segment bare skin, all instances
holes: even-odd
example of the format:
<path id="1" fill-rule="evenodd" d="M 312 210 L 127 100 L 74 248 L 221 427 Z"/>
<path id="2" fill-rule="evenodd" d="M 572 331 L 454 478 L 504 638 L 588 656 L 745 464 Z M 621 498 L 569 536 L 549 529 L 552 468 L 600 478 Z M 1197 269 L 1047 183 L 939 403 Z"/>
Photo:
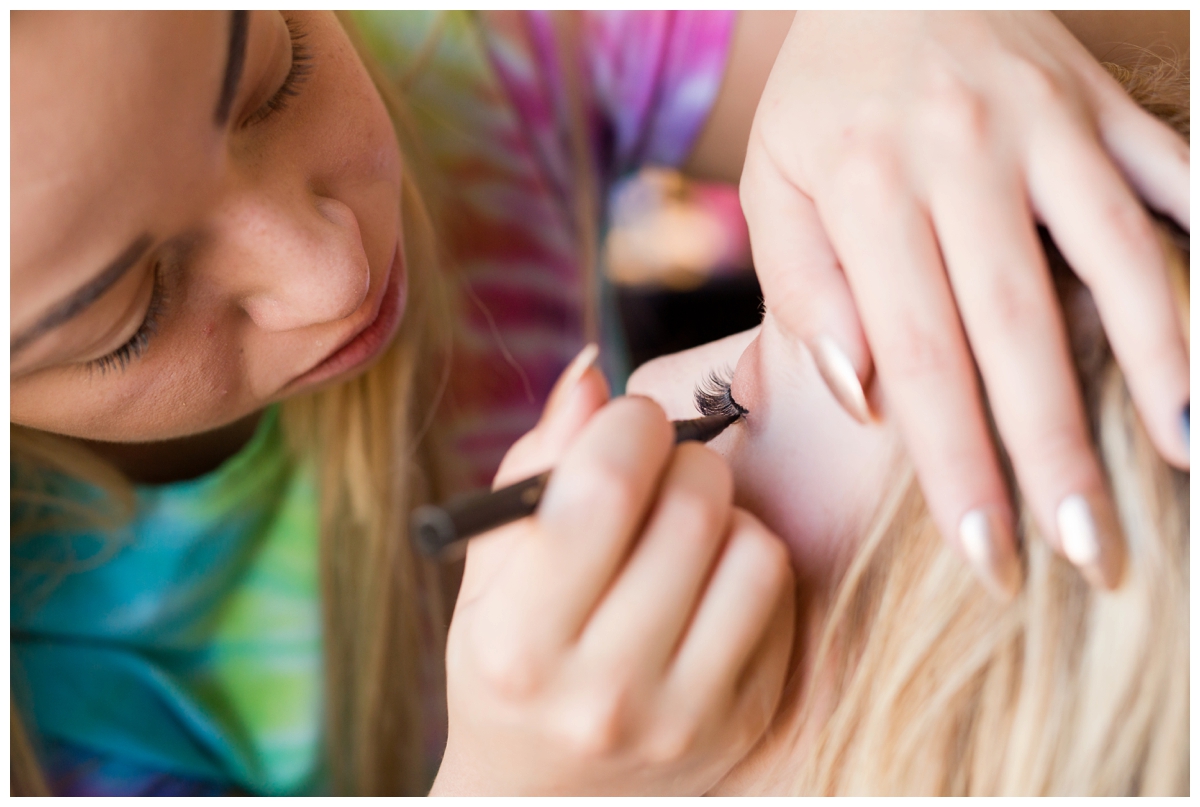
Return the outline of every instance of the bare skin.
<path id="1" fill-rule="evenodd" d="M 238 81 L 238 13 L 23 14 L 13 21 L 12 331 L 11 413 L 13 423 L 84 440 L 136 480 L 160 482 L 202 473 L 243 444 L 265 405 L 360 373 L 392 338 L 406 305 L 399 204 L 403 166 L 390 119 L 333 14 L 252 12 L 244 29 L 245 57 Z M 563 462 L 539 514 L 473 544 L 450 634 L 447 666 L 450 738 L 436 784 L 440 793 L 702 792 L 734 765 L 764 730 L 781 691 L 792 640 L 792 576 L 784 546 L 770 530 L 733 504 L 728 471 L 717 456 L 701 446 L 674 447 L 665 413 L 649 401 L 624 398 L 610 403 L 604 378 L 584 360 L 567 372 L 542 424 L 511 452 L 502 474 Z M 633 614 L 644 629 L 636 638 L 623 629 Z M 308 71 L 285 92 L 298 64 Z"/>
<path id="2" fill-rule="evenodd" d="M 403 167 L 386 111 L 342 29 L 331 14 L 293 14 L 314 56 L 307 62 L 280 14 L 250 12 L 241 71 L 231 70 L 232 17 L 225 13 L 21 14 L 12 18 L 11 422 L 87 441 L 136 480 L 162 482 L 201 474 L 243 445 L 264 405 L 359 374 L 391 339 L 406 304 L 398 197 Z M 704 790 L 728 770 L 769 721 L 790 647 L 791 572 L 773 533 L 734 504 L 731 487 L 697 490 L 695 469 L 722 467 L 710 452 L 631 437 L 669 433 L 661 409 L 607 399 L 592 381 L 567 415 L 548 416 L 543 430 L 512 453 L 507 473 L 563 459 L 577 470 L 560 476 L 558 499 L 574 517 L 527 524 L 478 546 L 453 643 L 462 650 L 450 669 L 453 744 L 438 783 L 448 791 L 471 792 L 501 783 L 514 792 L 603 791 L 627 782 L 649 791 Z M 612 560 L 630 546 L 662 546 L 642 520 L 666 501 L 684 528 L 654 533 L 687 536 L 693 561 L 683 587 L 666 597 L 657 581 L 679 571 L 679 554 L 654 554 L 642 564 L 603 563 L 568 578 L 553 562 L 574 525 L 607 495 L 619 520 L 593 535 L 596 552 Z M 544 708 L 512 711 L 503 675 L 487 667 L 502 636 L 504 647 L 530 650 L 511 670 L 535 670 L 554 686 L 525 693 Z M 707 670 L 721 671 L 690 715 L 627 711 L 627 704 L 686 691 Z M 662 615 L 639 647 L 698 647 L 680 660 L 632 655 L 622 633 L 603 627 L 645 618 L 651 605 Z M 850 337 L 839 331 L 860 378 L 866 380 L 870 354 L 858 328 L 888 327 L 891 308 L 858 322 L 852 302 L 839 297 Z M 921 477 L 950 527 L 964 494 L 939 481 L 937 443 L 918 441 L 911 452 L 935 469 Z M 791 56 L 770 80 L 791 88 L 805 75 L 803 37 L 815 24 L 795 28 L 782 45 Z M 557 625 L 599 638 L 543 644 L 545 614 L 610 614 L 603 620 Z M 522 719 L 528 769 L 490 768 L 492 751 L 510 741 L 513 715 Z M 746 23 L 740 30 L 773 32 L 744 69 L 745 45 L 735 47 L 729 75 L 761 76 L 762 55 L 779 48 L 778 30 Z M 769 300 L 789 277 L 804 291 L 813 275 L 760 259 Z M 1167 412 L 1183 376 L 1168 365 L 1159 386 L 1139 399 Z M 1161 413 L 1147 419 L 1168 456 L 1185 463 Z M 739 621 L 684 625 L 670 617 L 693 610 L 737 615 Z M 1176 214 L 1186 203 L 1150 179 L 1141 186 Z M 775 314 L 804 323 L 805 305 L 784 293 Z M 785 116 L 757 124 L 766 139 L 794 129 Z M 742 185 L 753 232 L 762 232 L 751 206 L 770 199 Z M 560 722 L 563 695 L 582 707 L 574 724 Z M 731 113 L 750 132 L 747 116 L 718 101 L 713 126 Z M 749 704 L 729 682 L 752 679 L 759 692 Z M 617 687 L 588 673 L 598 668 L 629 673 Z M 540 763 L 566 753 L 565 780 Z M 610 732 L 612 721 L 636 716 L 633 733 Z M 961 362 L 947 377 L 951 387 L 972 376 Z M 495 629 L 497 613 L 509 613 L 507 634 Z M 740 171 L 742 154 L 735 148 L 724 159 Z M 758 236 L 754 250 L 771 249 L 773 236 Z M 901 423 L 928 422 L 909 408 Z M 879 375 L 887 384 L 889 362 L 879 359 Z M 702 138 L 693 167 L 710 151 Z M 768 232 L 796 232 L 795 220 Z M 558 591 L 555 603 L 530 595 Z M 606 764 L 592 763 L 599 742 Z M 1054 399 L 1071 403 L 1069 388 Z"/>
<path id="3" fill-rule="evenodd" d="M 1123 546 L 1110 518 L 1112 507 L 1086 428 L 1065 342 L 1063 322 L 1035 232 L 1035 222 L 1046 226 L 1099 303 L 1100 314 L 1143 421 L 1160 455 L 1179 468 L 1188 468 L 1190 385 L 1186 336 L 1174 314 L 1165 254 L 1142 203 L 1189 227 L 1189 145 L 1133 102 L 1095 60 L 1138 61 L 1144 48 L 1187 55 L 1187 13 L 1129 13 L 989 12 L 886 13 L 804 12 L 796 16 L 775 59 L 756 52 L 749 39 L 782 32 L 787 19 L 777 12 L 774 26 L 747 18 L 740 28 L 748 59 L 731 67 L 714 116 L 691 157 L 692 170 L 739 181 L 757 274 L 783 331 L 807 347 L 846 410 L 866 424 L 874 417 L 867 397 L 876 383 L 886 392 L 932 513 L 947 541 L 961 544 L 983 524 L 994 567 L 979 570 L 985 579 L 1005 579 L 1015 560 L 1012 506 L 982 408 L 986 392 L 1019 483 L 1044 533 L 1077 564 L 1095 565 L 1090 580 L 1108 589 L 1120 585 Z M 745 108 L 757 98 L 754 127 L 741 129 L 719 110 Z M 1080 537 L 1070 514 L 1083 501 L 1096 534 Z M 1082 45 L 1061 22 L 1082 33 Z"/>

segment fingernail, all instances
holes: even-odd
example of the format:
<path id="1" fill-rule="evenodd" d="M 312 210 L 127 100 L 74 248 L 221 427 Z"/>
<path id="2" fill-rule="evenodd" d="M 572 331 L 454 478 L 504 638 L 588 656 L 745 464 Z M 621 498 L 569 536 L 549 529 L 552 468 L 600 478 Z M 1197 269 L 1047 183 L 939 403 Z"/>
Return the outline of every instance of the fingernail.
<path id="1" fill-rule="evenodd" d="M 1185 447 L 1190 456 L 1190 400 L 1184 407 L 1181 420 L 1182 424 Z"/>
<path id="2" fill-rule="evenodd" d="M 1013 542 L 1000 515 L 990 508 L 977 508 L 965 514 L 960 522 L 959 537 L 965 555 L 992 595 L 1003 602 L 1008 602 L 1017 594 L 1021 585 L 1021 574 L 1020 563 L 1013 548 Z"/>
<path id="3" fill-rule="evenodd" d="M 864 425 L 871 422 L 871 413 L 860 381 L 850 360 L 831 337 L 823 335 L 816 339 L 812 352 L 818 370 L 834 397 L 849 414 Z"/>
<path id="4" fill-rule="evenodd" d="M 1057 510 L 1056 517 L 1060 544 L 1064 555 L 1095 585 L 1107 588 L 1115 588 L 1119 583 L 1123 572 L 1124 552 L 1114 518 L 1107 508 L 1095 500 L 1080 494 L 1073 494 L 1063 499 Z"/>
<path id="5" fill-rule="evenodd" d="M 599 354 L 599 349 L 597 343 L 589 343 L 576 356 L 562 373 L 549 395 L 545 409 L 545 416 L 551 416 L 564 402 L 574 387 L 578 385 L 584 374 L 595 362 Z"/>

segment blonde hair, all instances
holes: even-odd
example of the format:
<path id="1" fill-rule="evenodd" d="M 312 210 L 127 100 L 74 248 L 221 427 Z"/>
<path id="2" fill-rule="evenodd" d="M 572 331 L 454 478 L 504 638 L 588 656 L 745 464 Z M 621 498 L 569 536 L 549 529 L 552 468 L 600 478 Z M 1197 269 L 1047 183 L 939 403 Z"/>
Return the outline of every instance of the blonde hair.
<path id="1" fill-rule="evenodd" d="M 799 706 L 789 727 L 798 752 L 801 732 L 816 739 L 765 777 L 805 794 L 1010 795 L 1181 795 L 1189 792 L 1189 474 L 1170 467 L 1158 455 L 1139 420 L 1088 295 L 1049 241 L 1046 248 L 1064 304 L 1086 408 L 1130 554 L 1123 584 L 1114 592 L 1095 591 L 1040 535 L 1025 504 L 1018 498 L 1020 552 L 1025 569 L 1024 590 L 1006 607 L 993 601 L 939 536 L 906 461 L 898 461 L 897 480 L 836 591 L 821 632 L 813 668 L 819 687 L 793 679 L 787 696 Z M 1163 96 L 1165 72 L 1113 71 L 1134 92 Z M 1186 261 L 1173 259 L 1170 269 L 1186 333 L 1189 286 Z M 1178 129 L 1187 132 L 1187 113 L 1175 104 L 1169 114 Z"/>

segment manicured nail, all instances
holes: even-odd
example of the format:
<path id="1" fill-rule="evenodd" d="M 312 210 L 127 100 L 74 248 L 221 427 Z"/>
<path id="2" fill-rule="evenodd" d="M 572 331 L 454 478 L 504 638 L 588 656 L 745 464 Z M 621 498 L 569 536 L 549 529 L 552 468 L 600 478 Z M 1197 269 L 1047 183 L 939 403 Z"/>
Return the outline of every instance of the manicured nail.
<path id="1" fill-rule="evenodd" d="M 992 595 L 1004 603 L 1010 601 L 1020 589 L 1022 576 L 1018 558 L 1012 549 L 1013 543 L 1007 534 L 1004 521 L 990 508 L 978 508 L 967 513 L 960 522 L 959 536 L 965 555 Z"/>
<path id="2" fill-rule="evenodd" d="M 819 372 L 830 390 L 843 409 L 862 424 L 869 424 L 872 417 L 861 383 L 850 360 L 831 337 L 823 335 L 817 338 L 812 352 Z"/>
<path id="3" fill-rule="evenodd" d="M 1184 407 L 1181 420 L 1183 431 L 1185 447 L 1190 455 L 1190 400 Z"/>
<path id="4" fill-rule="evenodd" d="M 599 354 L 599 346 L 595 343 L 588 343 L 570 363 L 560 376 L 548 397 L 545 413 L 548 416 L 561 406 L 571 391 L 579 382 L 584 374 L 595 362 Z"/>
<path id="5" fill-rule="evenodd" d="M 1099 558 L 1100 548 L 1095 521 L 1090 507 L 1083 495 L 1075 494 L 1069 496 L 1060 503 L 1057 513 L 1057 521 L 1063 552 L 1070 561 L 1078 566 L 1092 565 Z"/>
<path id="6" fill-rule="evenodd" d="M 1124 549 L 1114 516 L 1100 502 L 1080 494 L 1073 494 L 1063 499 L 1057 510 L 1056 516 L 1060 545 L 1065 556 L 1084 573 L 1092 584 L 1114 589 L 1119 583 L 1123 573 L 1124 559 Z"/>

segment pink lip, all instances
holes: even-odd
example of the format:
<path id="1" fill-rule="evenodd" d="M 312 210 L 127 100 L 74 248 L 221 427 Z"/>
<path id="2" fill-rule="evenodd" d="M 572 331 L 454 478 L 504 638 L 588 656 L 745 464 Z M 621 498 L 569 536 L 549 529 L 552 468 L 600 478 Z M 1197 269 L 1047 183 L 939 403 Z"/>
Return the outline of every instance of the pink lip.
<path id="1" fill-rule="evenodd" d="M 355 369 L 379 355 L 390 342 L 398 328 L 404 309 L 404 273 L 401 266 L 400 250 L 398 245 L 382 293 L 376 303 L 373 319 L 318 364 L 286 385 L 283 392 L 290 393 L 304 387 L 310 387 Z"/>

